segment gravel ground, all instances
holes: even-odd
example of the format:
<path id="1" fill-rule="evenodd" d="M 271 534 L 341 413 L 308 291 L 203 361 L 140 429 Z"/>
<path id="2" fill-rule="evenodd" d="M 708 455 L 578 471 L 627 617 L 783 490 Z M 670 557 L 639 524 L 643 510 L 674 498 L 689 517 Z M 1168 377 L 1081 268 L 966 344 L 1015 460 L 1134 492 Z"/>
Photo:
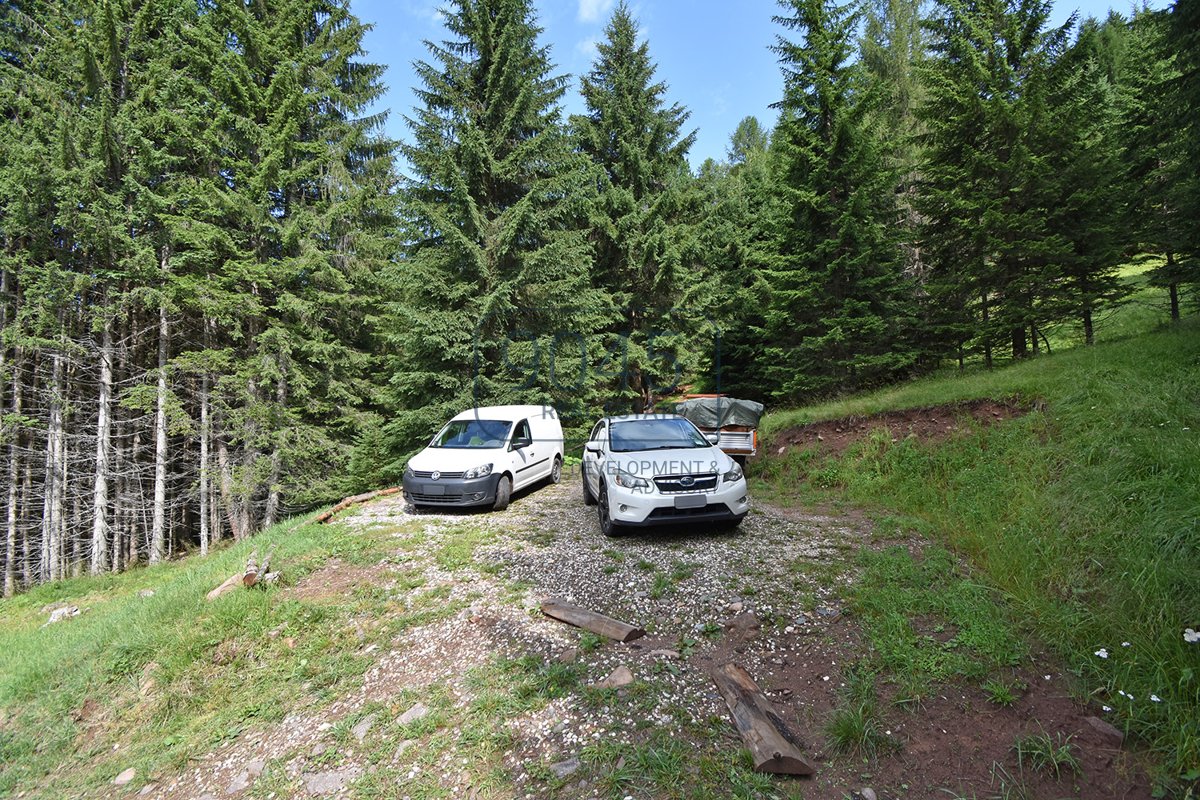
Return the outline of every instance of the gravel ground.
<path id="1" fill-rule="evenodd" d="M 196 762 L 194 768 L 141 792 L 151 798 L 352 796 L 364 782 L 386 776 L 386 796 L 406 797 L 406 782 L 450 796 L 597 796 L 599 791 L 575 761 L 590 744 L 634 741 L 655 730 L 684 738 L 708 727 L 732 749 L 739 745 L 707 670 L 730 659 L 742 664 L 802 729 L 830 704 L 837 689 L 836 659 L 810 646 L 838 632 L 837 583 L 848 578 L 836 564 L 866 539 L 862 526 L 849 520 L 755 509 L 735 533 L 698 526 L 644 530 L 609 539 L 600 534 L 593 508 L 582 505 L 577 476 L 566 474 L 562 483 L 518 495 L 505 513 L 417 513 L 396 496 L 350 510 L 339 522 L 350 526 L 396 525 L 397 555 L 355 576 L 335 564 L 307 578 L 301 592 L 360 581 L 384 586 L 393 601 L 413 607 L 439 602 L 461 606 L 453 615 L 404 632 L 388 646 L 363 649 L 373 659 L 358 692 L 315 710 L 295 712 L 279 725 L 245 734 Z M 617 694 L 630 702 L 589 703 L 586 692 L 571 692 L 532 712 L 517 713 L 504 721 L 512 742 L 500 756 L 509 786 L 482 785 L 465 768 L 475 754 L 460 744 L 441 747 L 433 758 L 425 740 L 404 740 L 385 764 L 368 755 L 379 731 L 394 725 L 380 715 L 422 714 L 411 697 L 434 692 L 451 715 L 471 702 L 475 692 L 467 673 L 502 658 L 532 657 L 546 663 L 573 662 L 585 686 L 596 683 L 624 664 L 636 682 Z M 647 636 L 627 645 L 612 642 L 590 648 L 579 630 L 544 617 L 537 608 L 546 597 L 558 597 L 645 628 Z M 472 562 L 448 565 L 435 557 L 441 547 L 464 530 L 483 533 Z M 335 733 L 353 723 L 353 739 L 332 764 L 326 756 Z M 420 575 L 421 586 L 409 590 L 400 578 Z"/>

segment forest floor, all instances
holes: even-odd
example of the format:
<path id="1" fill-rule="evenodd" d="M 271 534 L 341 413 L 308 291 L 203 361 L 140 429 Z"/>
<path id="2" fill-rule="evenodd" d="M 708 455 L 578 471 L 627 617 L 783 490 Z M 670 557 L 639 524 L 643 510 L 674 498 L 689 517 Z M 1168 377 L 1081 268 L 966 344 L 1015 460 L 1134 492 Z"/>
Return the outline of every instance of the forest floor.
<path id="1" fill-rule="evenodd" d="M 332 560 L 290 587 L 274 590 L 280 601 L 335 605 L 348 595 L 367 593 L 376 608 L 354 613 L 362 681 L 345 693 L 325 696 L 307 684 L 282 719 L 247 729 L 178 770 L 142 777 L 106 795 L 158 798 L 293 797 L 776 797 L 843 798 L 1060 797 L 1148 797 L 1146 781 L 1061 668 L 1022 640 L 991 598 L 940 548 L 856 514 L 830 516 L 759 506 L 736 533 L 673 528 L 605 539 L 580 497 L 577 477 L 523 494 L 504 513 L 415 514 L 394 497 L 346 511 L 334 524 L 371 540 L 379 558 L 367 563 Z M 730 660 L 750 671 L 818 767 L 811 779 L 756 775 L 709 673 Z M 647 628 L 648 635 L 629 644 L 611 642 L 544 617 L 537 607 L 551 595 Z M 877 648 L 909 648 L 923 665 L 892 673 L 869 666 Z M 268 644 L 244 641 L 215 647 L 213 659 L 233 669 L 255 668 L 243 651 Z M 286 624 L 261 635 L 301 649 L 305 626 Z M 916 613 L 917 639 L 889 629 L 890 614 Z M 599 684 L 622 664 L 633 674 L 631 684 L 603 689 Z M 412 613 L 438 608 L 423 625 Z"/>

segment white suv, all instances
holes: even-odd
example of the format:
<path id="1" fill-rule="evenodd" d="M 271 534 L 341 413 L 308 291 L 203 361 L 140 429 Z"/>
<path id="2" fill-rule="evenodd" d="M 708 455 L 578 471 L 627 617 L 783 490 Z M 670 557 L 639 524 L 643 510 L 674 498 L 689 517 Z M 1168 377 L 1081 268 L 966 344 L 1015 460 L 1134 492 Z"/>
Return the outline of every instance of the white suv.
<path id="1" fill-rule="evenodd" d="M 593 428 L 584 451 L 581 472 L 584 503 L 597 505 L 601 530 L 608 536 L 616 535 L 621 527 L 713 521 L 730 528 L 737 526 L 749 511 L 748 488 L 741 467 L 718 447 L 690 421 L 678 415 L 657 414 L 608 417 L 600 420 Z"/>

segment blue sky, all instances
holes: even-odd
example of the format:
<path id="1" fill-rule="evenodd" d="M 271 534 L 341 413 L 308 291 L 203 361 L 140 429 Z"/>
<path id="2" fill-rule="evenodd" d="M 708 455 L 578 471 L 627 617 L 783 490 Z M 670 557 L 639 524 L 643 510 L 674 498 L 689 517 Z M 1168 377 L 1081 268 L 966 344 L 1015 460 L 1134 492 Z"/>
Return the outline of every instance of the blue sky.
<path id="1" fill-rule="evenodd" d="M 678 102 L 691 111 L 690 126 L 698 131 L 689 159 L 695 168 L 707 158 L 724 159 L 730 135 L 741 119 L 752 114 L 769 126 L 776 116 L 769 106 L 780 98 L 782 81 L 776 58 L 768 49 L 782 29 L 771 21 L 780 8 L 775 0 L 631 0 L 630 5 L 658 67 L 657 77 L 668 84 L 668 102 Z M 428 58 L 422 41 L 446 38 L 438 10 L 445 4 L 434 0 L 352 0 L 352 12 L 375 28 L 366 36 L 367 60 L 386 65 L 387 94 L 378 105 L 390 113 L 386 132 L 395 139 L 407 139 L 408 131 L 403 118 L 415 106 L 413 62 Z M 566 114 L 584 111 L 578 92 L 578 77 L 590 69 L 595 49 L 616 0 L 535 0 L 545 44 L 549 44 L 559 74 L 570 73 L 574 85 L 563 100 Z M 1128 15 L 1132 6 L 1127 0 L 1056 0 L 1053 21 L 1058 25 L 1078 10 L 1081 17 L 1106 15 L 1110 7 Z M 1150 7 L 1163 8 L 1168 0 L 1149 0 Z"/>

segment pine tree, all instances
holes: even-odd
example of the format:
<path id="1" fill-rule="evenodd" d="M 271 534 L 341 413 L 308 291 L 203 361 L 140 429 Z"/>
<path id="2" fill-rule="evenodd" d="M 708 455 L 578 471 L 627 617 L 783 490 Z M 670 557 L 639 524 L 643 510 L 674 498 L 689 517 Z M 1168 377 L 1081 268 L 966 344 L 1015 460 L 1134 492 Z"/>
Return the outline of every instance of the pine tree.
<path id="1" fill-rule="evenodd" d="M 816 0 L 793 0 L 786 5 L 793 16 L 777 17 L 778 22 L 801 37 L 799 44 L 780 37 L 776 48 L 786 71 L 781 123 L 773 139 L 778 155 L 778 218 L 774 220 L 776 251 L 765 272 L 773 294 L 766 317 L 767 342 L 761 356 L 775 396 L 793 399 L 876 385 L 909 369 L 915 356 L 906 343 L 909 319 L 908 288 L 901 274 L 901 260 L 894 234 L 888 229 L 896 214 L 893 198 L 894 174 L 887 168 L 879 142 L 866 122 L 872 100 L 860 68 L 852 62 L 856 9 Z"/>
<path id="2" fill-rule="evenodd" d="M 666 84 L 657 81 L 647 42 L 638 42 L 637 24 L 624 2 L 613 12 L 591 71 L 581 79 L 581 91 L 588 113 L 571 120 L 581 149 L 601 172 L 600 190 L 592 217 L 596 283 L 610 295 L 620 311 L 620 320 L 608 329 L 613 333 L 627 333 L 625 359 L 628 366 L 620 384 L 633 401 L 635 412 L 651 406 L 657 390 L 675 382 L 676 369 L 687 354 L 680 351 L 681 327 L 688 324 L 676 308 L 681 295 L 683 270 L 688 264 L 691 247 L 691 179 L 685 158 L 696 136 L 681 132 L 690 114 L 678 104 L 665 105 Z"/>
<path id="3" fill-rule="evenodd" d="M 414 172 L 402 191 L 407 251 L 390 275 L 399 299 L 391 306 L 386 324 L 391 352 L 391 394 L 398 410 L 389 434 L 399 454 L 418 443 L 451 414 L 473 406 L 500 402 L 553 403 L 568 412 L 588 396 L 582 352 L 591 352 L 587 336 L 607 319 L 603 295 L 590 287 L 591 257 L 583 226 L 589 193 L 587 170 L 564 133 L 559 105 L 567 79 L 553 75 L 548 48 L 538 44 L 539 29 L 529 0 L 457 0 L 444 19 L 452 40 L 426 44 L 434 62 L 417 63 L 420 105 L 409 120 L 414 140 L 402 149 Z"/>
<path id="4" fill-rule="evenodd" d="M 1031 330 L 1061 314 L 1061 266 L 1069 250 L 1066 241 L 1049 228 L 1045 210 L 1051 207 L 1053 184 L 1047 152 L 1051 68 L 1063 49 L 1071 22 L 1057 29 L 1046 29 L 1050 6 L 1045 0 L 985 0 L 977 3 L 943 0 L 929 25 L 933 55 L 923 73 L 929 96 L 920 111 L 926 157 L 921 169 L 920 208 L 926 220 L 923 235 L 931 270 L 925 283 L 935 343 L 947 354 L 975 341 L 990 366 L 994 346 L 1007 340 L 1016 358 L 1028 355 Z"/>

